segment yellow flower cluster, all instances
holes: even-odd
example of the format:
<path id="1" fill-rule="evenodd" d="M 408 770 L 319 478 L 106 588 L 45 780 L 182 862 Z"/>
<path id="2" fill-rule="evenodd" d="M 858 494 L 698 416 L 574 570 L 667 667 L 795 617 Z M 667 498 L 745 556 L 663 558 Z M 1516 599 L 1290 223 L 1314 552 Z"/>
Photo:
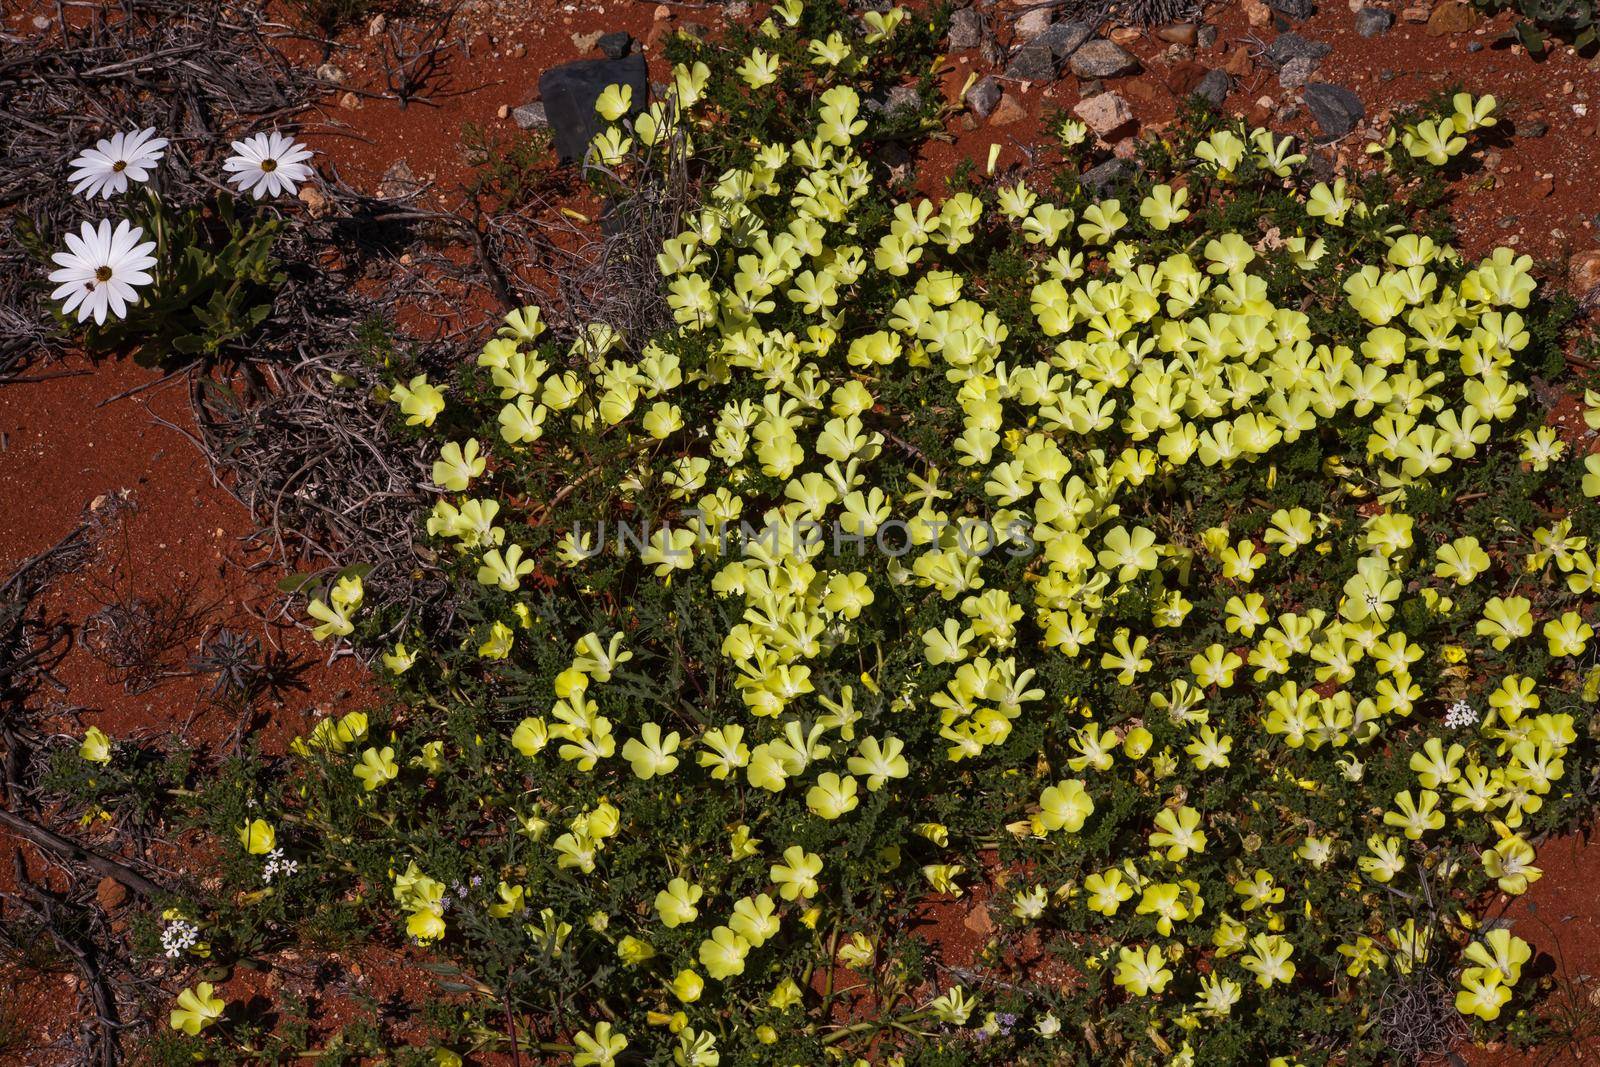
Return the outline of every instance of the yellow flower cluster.
<path id="1" fill-rule="evenodd" d="M 1287 872 L 1245 862 L 1229 879 L 1231 899 L 1207 899 L 1185 868 L 1219 844 L 1205 791 L 1167 789 L 1226 776 L 1244 752 L 1270 747 L 1335 754 L 1345 779 L 1360 782 L 1373 746 L 1400 746 L 1417 780 L 1389 798 L 1364 840 L 1327 825 L 1299 833 L 1294 858 L 1359 893 L 1405 876 L 1413 843 L 1456 827 L 1492 825 L 1498 843 L 1482 851 L 1483 871 L 1509 894 L 1540 876 L 1520 827 L 1559 782 L 1576 732 L 1571 714 L 1543 710 L 1537 679 L 1505 676 L 1462 741 L 1414 738 L 1421 692 L 1411 670 L 1428 656 L 1459 664 L 1458 646 L 1425 647 L 1407 630 L 1407 610 L 1443 620 L 1494 564 L 1476 537 L 1419 544 L 1409 496 L 1503 443 L 1527 393 L 1516 362 L 1529 343 L 1530 259 L 1500 248 L 1474 266 L 1428 237 L 1390 228 L 1383 261 L 1344 266 L 1337 310 L 1353 327 L 1338 337 L 1319 332 L 1303 301 L 1273 298 L 1272 272 L 1291 270 L 1310 283 L 1333 268 L 1317 231 L 1375 219 L 1342 178 L 1304 195 L 1304 230 L 1289 239 L 1220 232 L 1161 255 L 1127 238 L 1131 210 L 1161 233 L 1191 218 L 1190 190 L 1158 184 L 1132 209 L 1117 201 L 1054 203 L 1016 182 L 988 205 L 974 193 L 900 203 L 875 237 L 854 218 L 874 179 L 853 141 L 865 127 L 857 92 L 839 84 L 820 92 L 809 139 L 753 145 L 749 164 L 720 174 L 657 258 L 674 321 L 709 355 L 692 365 L 675 345 L 592 325 L 556 358 L 537 307 L 514 312 L 477 361 L 499 398 L 498 433 L 511 454 L 585 434 L 614 434 L 660 455 L 634 475 L 681 511 L 643 543 L 638 560 L 662 582 L 701 572 L 739 620 L 716 636 L 745 715 L 738 721 L 618 724 L 601 711 L 598 693 L 633 656 L 623 633 L 586 633 L 554 682 L 550 705 L 503 738 L 508 752 L 592 789 L 548 846 L 559 868 L 587 877 L 632 816 L 605 795 L 613 775 L 664 783 L 689 771 L 701 789 L 799 791 L 812 819 L 849 820 L 880 789 L 939 769 L 914 763 L 894 716 L 936 719 L 944 763 L 982 759 L 1012 738 L 1018 723 L 1049 719 L 1062 730 L 1065 763 L 1010 829 L 1042 849 L 1095 828 L 1120 780 L 1134 780 L 1155 802 L 1138 830 L 1144 844 L 1073 885 L 1016 889 L 1013 915 L 1034 922 L 1054 908 L 1080 908 L 1147 939 L 1104 948 L 1114 985 L 1132 997 L 1159 997 L 1202 951 L 1212 955 L 1180 1020 L 1226 1016 L 1246 994 L 1296 980 L 1298 905 L 1286 903 Z M 674 875 L 615 952 L 626 967 L 651 967 L 661 952 L 648 926 L 696 928 L 694 958 L 672 958 L 662 978 L 680 1062 L 715 1063 L 715 1040 L 687 1025 L 705 981 L 732 982 L 787 924 L 816 925 L 827 865 L 819 854 L 775 840 L 763 891 L 713 905 L 716 888 Z M 1266 466 L 1297 440 L 1339 441 L 1320 471 L 1331 491 L 1366 502 L 1355 527 L 1300 501 L 1267 509 L 1259 537 L 1149 515 L 1140 501 L 1178 474 Z M 478 440 L 446 442 L 433 474 L 444 495 L 426 521 L 486 587 L 514 596 L 537 567 L 580 574 L 600 547 L 576 530 L 543 559 L 506 533 L 507 501 L 468 493 L 487 468 Z M 916 453 L 881 415 L 889 384 L 909 380 L 936 384 L 961 420 L 949 470 L 925 464 L 898 486 L 878 478 L 887 451 Z M 1044 348 L 1017 344 L 978 280 L 946 267 L 991 226 L 1011 227 L 1034 259 L 1025 299 Z M 706 72 L 680 67 L 673 96 L 630 121 L 625 91 L 603 95 L 598 155 L 608 166 L 690 124 Z M 1504 594 L 1460 624 L 1500 651 L 1540 634 L 1553 657 L 1580 656 L 1594 636 L 1579 607 L 1539 620 L 1529 598 Z M 943 616 L 920 636 L 920 663 L 892 678 L 852 645 L 886 587 L 923 595 Z M 1458 1007 L 1490 1020 L 1511 995 L 1529 947 L 1499 930 L 1468 947 Z M 1141 692 L 1154 671 L 1145 721 L 1111 722 L 1041 680 L 1049 656 L 1075 662 Z M 1224 183 L 1247 164 L 1286 179 L 1303 160 L 1286 138 L 1218 131 L 1195 154 Z M 1412 926 L 1384 933 L 1350 928 L 1326 951 L 1350 975 L 1417 965 L 1428 935 Z M 1455 115 L 1402 131 L 1409 154 L 1440 164 L 1492 119 L 1493 100 L 1459 96 Z M 1560 523 L 1529 532 L 1528 571 L 1557 565 L 1573 595 L 1593 592 L 1595 567 L 1586 539 Z M 392 890 L 417 941 L 443 937 L 443 886 L 410 866 Z M 1312 569 L 1329 556 L 1354 559 L 1347 572 L 1326 574 L 1321 602 L 1257 586 L 1262 571 L 1287 561 Z M 855 565 L 803 531 L 827 524 L 866 544 L 901 529 L 906 553 Z M 445 410 L 444 392 L 419 377 L 391 394 L 411 422 L 428 427 Z M 320 636 L 349 634 L 360 581 L 313 605 Z M 579 1063 L 610 1064 L 629 1039 L 605 1022 L 578 1036 Z M 872 329 L 846 328 L 853 299 L 877 285 L 900 293 Z M 399 771 L 389 747 L 365 750 L 355 771 L 370 792 Z M 491 620 L 484 660 L 510 657 L 527 615 Z M 1567 463 L 1560 441 L 1540 431 L 1518 441 L 1530 465 Z M 1222 618 L 1191 619 L 1196 583 L 1230 589 Z M 964 1024 L 973 1000 L 957 987 L 926 1006 L 933 1017 Z M 776 78 L 777 59 L 757 47 L 738 70 L 754 90 Z M 529 936 L 557 948 L 573 930 L 547 908 Z M 764 845 L 743 822 L 729 830 L 734 862 L 761 856 Z M 521 917 L 531 888 L 501 883 L 496 917 Z M 922 867 L 935 891 L 961 893 L 961 864 Z M 343 747 L 366 733 L 322 724 L 309 747 Z M 817 65 L 849 64 L 848 43 L 812 41 Z M 1259 709 L 1243 720 L 1216 709 L 1239 692 L 1259 694 Z M 850 966 L 871 966 L 873 943 L 861 933 L 838 956 Z M 705 425 L 686 426 L 684 404 L 725 396 Z M 863 722 L 859 693 L 888 694 L 890 713 Z M 1003 563 L 1031 552 L 1026 582 L 998 582 Z M 1402 580 L 1417 558 L 1431 559 L 1432 583 Z M 518 816 L 527 837 L 544 841 L 545 815 Z M 919 836 L 948 849 L 943 825 L 919 823 Z M 745 521 L 760 521 L 767 536 L 724 536 Z M 835 652 L 849 647 L 853 673 L 844 685 Z M 397 674 L 417 660 L 402 644 L 393 654 Z M 891 34 L 901 15 L 873 20 L 872 33 Z M 695 434 L 695 448 L 659 447 Z"/>

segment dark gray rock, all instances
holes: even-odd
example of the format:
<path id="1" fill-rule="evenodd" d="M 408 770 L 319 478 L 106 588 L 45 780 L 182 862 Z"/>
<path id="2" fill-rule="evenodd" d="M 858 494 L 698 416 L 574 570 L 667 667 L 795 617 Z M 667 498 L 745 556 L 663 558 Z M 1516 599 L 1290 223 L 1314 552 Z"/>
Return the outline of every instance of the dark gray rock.
<path id="1" fill-rule="evenodd" d="M 1216 44 L 1219 34 L 1219 28 L 1213 24 L 1206 24 L 1200 26 L 1197 32 L 1197 46 L 1203 49 L 1209 49 Z"/>
<path id="2" fill-rule="evenodd" d="M 1093 34 L 1095 27 L 1088 22 L 1070 21 L 1053 24 L 1017 50 L 1004 73 L 1005 77 L 1022 81 L 1039 82 L 1053 81 L 1057 77 L 1062 63 L 1079 51 Z"/>
<path id="3" fill-rule="evenodd" d="M 950 51 L 963 51 L 977 48 L 982 40 L 982 31 L 983 17 L 977 9 L 968 7 L 952 13 L 948 37 Z"/>
<path id="4" fill-rule="evenodd" d="M 1082 47 L 1095 33 L 1096 27 L 1092 22 L 1075 20 L 1055 23 L 1036 40 L 1040 43 L 1047 44 L 1058 61 L 1066 60 Z"/>
<path id="5" fill-rule="evenodd" d="M 632 54 L 623 59 L 577 60 L 544 71 L 539 80 L 540 94 L 553 134 L 558 157 L 562 162 L 579 162 L 583 160 L 589 144 L 605 125 L 595 111 L 595 104 L 601 93 L 613 83 L 632 87 L 631 115 L 644 109 L 649 95 L 649 83 L 646 63 L 642 54 Z"/>
<path id="6" fill-rule="evenodd" d="M 1549 131 L 1550 127 L 1548 123 L 1543 121 L 1534 121 L 1526 124 L 1518 124 L 1515 129 L 1515 134 L 1532 138 L 1544 137 Z"/>
<path id="7" fill-rule="evenodd" d="M 1114 190 L 1118 184 L 1130 178 L 1139 170 L 1134 161 L 1118 158 L 1113 158 L 1080 175 L 1079 180 L 1081 186 L 1096 197 L 1104 197 Z"/>
<path id="8" fill-rule="evenodd" d="M 1331 52 L 1331 46 L 1324 42 L 1310 40 L 1293 31 L 1280 34 L 1268 45 L 1263 54 L 1263 58 L 1276 67 L 1281 67 L 1293 59 L 1304 58 L 1319 61 Z"/>
<path id="9" fill-rule="evenodd" d="M 519 106 L 513 110 L 512 117 L 517 126 L 522 129 L 548 128 L 549 124 L 544 104 L 536 101 Z"/>
<path id="10" fill-rule="evenodd" d="M 1224 103 L 1232 88 L 1232 79 L 1226 71 L 1219 69 L 1211 69 L 1193 89 L 1193 94 L 1202 98 L 1219 107 Z"/>
<path id="11" fill-rule="evenodd" d="M 1360 8 L 1355 17 L 1355 27 L 1359 35 L 1365 38 L 1381 36 L 1391 28 L 1394 22 L 1394 14 L 1386 8 L 1371 6 Z"/>
<path id="12" fill-rule="evenodd" d="M 1286 17 L 1298 20 L 1304 20 L 1316 12 L 1316 6 L 1314 0 L 1267 0 L 1268 5 L 1271 10 Z"/>
<path id="13" fill-rule="evenodd" d="M 1080 78 L 1097 79 L 1116 77 L 1136 72 L 1139 68 L 1139 61 L 1124 49 L 1108 39 L 1098 38 L 1085 42 L 1073 52 L 1070 58 L 1071 71 Z"/>
<path id="14" fill-rule="evenodd" d="M 1002 88 L 997 80 L 991 76 L 985 76 L 967 92 L 966 101 L 969 108 L 979 119 L 986 119 L 998 104 L 1002 95 Z"/>
<path id="15" fill-rule="evenodd" d="M 1328 139 L 1335 139 L 1347 135 L 1366 116 L 1365 107 L 1355 93 L 1345 87 L 1329 83 L 1315 82 L 1307 84 L 1303 91 L 1303 99 L 1312 116 Z"/>
<path id="16" fill-rule="evenodd" d="M 1004 72 L 1004 77 L 1021 81 L 1038 82 L 1054 81 L 1058 72 L 1057 59 L 1046 43 L 1036 39 L 1025 44 L 1014 53 Z"/>
<path id="17" fill-rule="evenodd" d="M 624 31 L 603 34 L 598 40 L 597 45 L 600 51 L 609 59 L 618 60 L 628 55 L 632 48 L 633 40 L 630 34 Z"/>

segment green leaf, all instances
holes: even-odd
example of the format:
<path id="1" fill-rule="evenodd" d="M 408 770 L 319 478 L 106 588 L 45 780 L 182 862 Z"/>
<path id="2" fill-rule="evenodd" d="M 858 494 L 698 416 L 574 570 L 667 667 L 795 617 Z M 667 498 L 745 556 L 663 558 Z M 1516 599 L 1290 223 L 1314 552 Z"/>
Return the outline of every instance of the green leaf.
<path id="1" fill-rule="evenodd" d="M 294 573 L 276 582 L 277 591 L 287 594 L 296 594 L 301 592 L 318 580 L 318 575 L 309 573 Z"/>
<path id="2" fill-rule="evenodd" d="M 1515 27 L 1518 38 L 1531 54 L 1542 54 L 1546 43 L 1546 35 L 1531 23 L 1524 21 L 1519 21 Z"/>

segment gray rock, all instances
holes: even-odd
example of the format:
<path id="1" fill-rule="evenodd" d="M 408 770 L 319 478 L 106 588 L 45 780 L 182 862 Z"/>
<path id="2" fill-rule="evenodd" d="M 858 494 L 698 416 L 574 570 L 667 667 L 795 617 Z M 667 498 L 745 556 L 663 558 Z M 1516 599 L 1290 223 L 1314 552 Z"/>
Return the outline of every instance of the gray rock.
<path id="1" fill-rule="evenodd" d="M 1337 166 L 1336 153 L 1331 149 L 1325 150 L 1313 150 L 1308 153 L 1308 164 L 1313 177 L 1318 181 L 1330 182 L 1335 179 L 1337 172 Z"/>
<path id="2" fill-rule="evenodd" d="M 1381 36 L 1393 26 L 1394 14 L 1386 8 L 1371 6 L 1365 6 L 1355 14 L 1355 28 L 1359 35 L 1365 38 Z"/>
<path id="3" fill-rule="evenodd" d="M 633 43 L 633 39 L 630 34 L 624 31 L 602 34 L 597 43 L 599 49 L 608 58 L 614 60 L 620 60 L 630 53 Z"/>
<path id="4" fill-rule="evenodd" d="M 1037 40 L 1048 45 L 1058 62 L 1066 60 L 1082 47 L 1094 34 L 1096 27 L 1093 22 L 1074 20 L 1055 23 Z"/>
<path id="5" fill-rule="evenodd" d="M 1314 0 L 1267 0 L 1268 5 L 1271 10 L 1292 19 L 1303 20 L 1315 13 L 1316 7 Z"/>
<path id="6" fill-rule="evenodd" d="M 914 87 L 901 85 L 891 88 L 883 99 L 869 98 L 866 104 L 867 109 L 875 113 L 892 115 L 902 112 L 917 110 L 921 105 L 921 96 Z"/>
<path id="7" fill-rule="evenodd" d="M 1079 178 L 1080 185 L 1096 197 L 1104 197 L 1114 190 L 1119 183 L 1131 178 L 1139 169 L 1133 161 L 1119 158 L 1113 158 L 1081 174 Z"/>
<path id="8" fill-rule="evenodd" d="M 1030 41 L 1047 31 L 1053 22 L 1053 12 L 1051 8 L 1029 8 L 1013 22 L 1013 30 L 1017 38 L 1023 41 Z"/>
<path id="9" fill-rule="evenodd" d="M 1300 58 L 1320 60 L 1331 52 L 1331 46 L 1324 42 L 1310 40 L 1294 32 L 1285 32 L 1276 37 L 1266 49 L 1262 56 L 1275 67 L 1281 67 L 1293 59 Z"/>
<path id="10" fill-rule="evenodd" d="M 1294 89 L 1305 85 L 1314 73 L 1319 61 L 1303 56 L 1299 56 L 1289 60 L 1280 69 L 1278 78 L 1280 86 L 1285 89 Z"/>
<path id="11" fill-rule="evenodd" d="M 418 178 L 410 167 L 407 159 L 402 157 L 391 164 L 382 175 L 376 190 L 377 198 L 385 200 L 404 200 L 415 196 L 425 188 L 426 183 Z"/>
<path id="12" fill-rule="evenodd" d="M 1321 82 L 1313 82 L 1306 85 L 1303 91 L 1303 99 L 1312 116 L 1328 139 L 1335 139 L 1347 135 L 1366 115 L 1365 109 L 1360 99 L 1350 90 L 1342 86 Z"/>
<path id="13" fill-rule="evenodd" d="M 998 81 L 993 76 L 985 76 L 967 92 L 966 101 L 969 109 L 980 119 L 986 119 L 998 104 L 1003 91 Z"/>
<path id="14" fill-rule="evenodd" d="M 1005 77 L 1032 82 L 1053 81 L 1058 75 L 1061 64 L 1081 49 L 1094 32 L 1094 24 L 1078 21 L 1051 24 L 1046 30 L 1017 50 L 1005 72 Z"/>
<path id="15" fill-rule="evenodd" d="M 1222 106 L 1232 89 L 1232 79 L 1226 71 L 1219 69 L 1211 69 L 1201 80 L 1193 91 L 1193 95 L 1199 96 L 1216 106 Z"/>
<path id="16" fill-rule="evenodd" d="M 1197 46 L 1207 50 L 1216 44 L 1219 34 L 1219 28 L 1212 24 L 1200 25 L 1197 34 Z"/>
<path id="17" fill-rule="evenodd" d="M 1534 121 L 1525 125 L 1519 124 L 1515 127 L 1515 134 L 1532 138 L 1544 137 L 1549 131 L 1550 127 L 1548 123 L 1543 121 Z"/>
<path id="18" fill-rule="evenodd" d="M 968 7 L 952 13 L 948 37 L 950 51 L 959 51 L 977 48 L 982 40 L 983 17 L 978 10 Z"/>
<path id="19" fill-rule="evenodd" d="M 577 60 L 546 70 L 539 78 L 540 94 L 553 134 L 558 157 L 562 162 L 582 162 L 592 138 L 605 126 L 595 111 L 595 104 L 601 93 L 613 83 L 632 87 L 631 114 L 638 114 L 646 105 L 649 94 L 649 81 L 646 63 L 642 54 L 635 53 L 623 59 Z"/>
<path id="20" fill-rule="evenodd" d="M 1058 71 L 1057 60 L 1047 44 L 1035 39 L 1024 45 L 1015 52 L 1003 75 L 1009 79 L 1032 82 L 1049 82 L 1056 78 Z"/>
<path id="21" fill-rule="evenodd" d="M 1085 42 L 1072 53 L 1070 60 L 1071 71 L 1080 78 L 1097 79 L 1116 77 L 1135 72 L 1139 69 L 1139 62 L 1135 57 L 1109 39 L 1098 38 Z"/>
<path id="22" fill-rule="evenodd" d="M 512 111 L 512 117 L 517 126 L 522 129 L 549 128 L 549 123 L 544 104 L 536 101 L 519 106 Z"/>

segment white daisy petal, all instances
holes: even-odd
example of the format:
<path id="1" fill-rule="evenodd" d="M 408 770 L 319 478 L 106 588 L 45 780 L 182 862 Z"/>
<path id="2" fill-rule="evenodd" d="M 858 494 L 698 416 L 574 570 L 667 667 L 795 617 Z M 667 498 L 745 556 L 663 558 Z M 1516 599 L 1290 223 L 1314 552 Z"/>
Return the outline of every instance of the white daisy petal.
<path id="1" fill-rule="evenodd" d="M 60 283 L 50 298 L 62 301 L 62 314 L 75 315 L 80 323 L 92 318 L 102 326 L 109 315 L 121 319 L 139 299 L 138 286 L 152 284 L 154 277 L 146 268 L 155 266 L 155 259 L 146 254 L 154 249 L 154 243 L 143 241 L 144 231 L 127 220 L 119 220 L 114 229 L 110 220 L 102 220 L 96 227 L 84 221 L 79 234 L 66 234 L 64 239 L 70 251 L 53 253 L 52 260 L 59 268 L 49 273 L 49 281 Z"/>
<path id="2" fill-rule="evenodd" d="M 224 162 L 224 170 L 230 173 L 228 181 L 257 200 L 282 195 L 294 195 L 299 182 L 307 180 L 313 172 L 304 162 L 312 157 L 312 151 L 282 132 L 269 130 L 233 143 L 234 155 Z"/>

